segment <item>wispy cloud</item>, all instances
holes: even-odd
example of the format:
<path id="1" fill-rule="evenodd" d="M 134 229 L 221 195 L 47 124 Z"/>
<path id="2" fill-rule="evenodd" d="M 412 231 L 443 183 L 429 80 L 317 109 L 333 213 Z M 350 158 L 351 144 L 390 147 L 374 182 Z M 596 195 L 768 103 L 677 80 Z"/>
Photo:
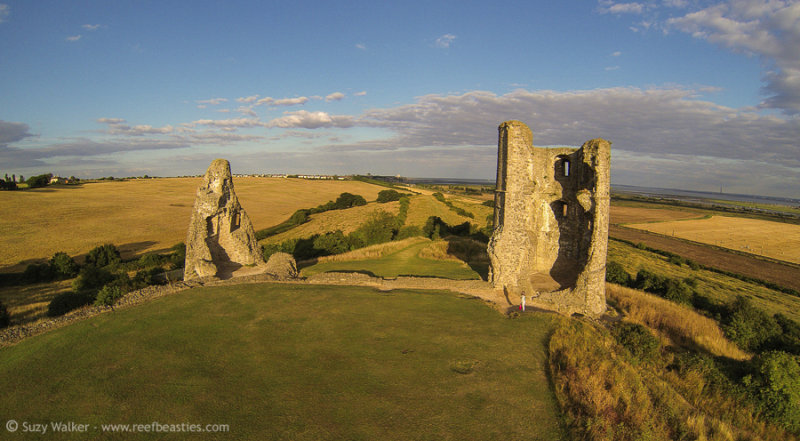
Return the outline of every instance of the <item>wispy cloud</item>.
<path id="1" fill-rule="evenodd" d="M 96 24 L 86 24 L 82 25 L 82 28 L 88 31 L 95 31 L 102 27 L 104 25 Z"/>
<path id="2" fill-rule="evenodd" d="M 367 92 L 365 91 L 362 91 L 354 93 L 354 96 L 363 96 L 367 95 Z"/>
<path id="3" fill-rule="evenodd" d="M 300 111 L 288 112 L 283 116 L 272 120 L 267 123 L 265 127 L 292 128 L 300 128 L 313 129 L 325 127 L 337 127 L 341 128 L 352 127 L 355 123 L 354 117 L 346 115 L 331 115 L 323 111 L 309 112 L 301 109 Z"/>
<path id="4" fill-rule="evenodd" d="M 219 105 L 219 104 L 227 102 L 229 100 L 226 98 L 211 98 L 213 99 L 200 100 L 194 101 L 199 104 L 214 105 Z"/>
<path id="5" fill-rule="evenodd" d="M 436 47 L 445 49 L 450 47 L 450 46 L 457 37 L 455 35 L 447 33 L 441 36 L 436 39 L 434 43 Z"/>
<path id="6" fill-rule="evenodd" d="M 242 97 L 236 98 L 236 101 L 242 103 L 251 103 L 256 101 L 259 97 L 259 95 L 255 94 L 257 95 L 246 96 L 248 97 Z"/>
<path id="7" fill-rule="evenodd" d="M 622 55 L 622 52 L 620 51 L 616 51 L 611 54 L 612 57 L 618 57 Z"/>
<path id="8" fill-rule="evenodd" d="M 70 36 L 66 37 L 66 41 L 69 42 L 75 42 L 79 41 L 82 37 L 82 35 L 78 34 L 79 35 Z"/>
<path id="9" fill-rule="evenodd" d="M 366 50 L 367 48 L 365 44 L 363 43 L 358 43 L 354 46 L 358 49 L 362 50 Z"/>

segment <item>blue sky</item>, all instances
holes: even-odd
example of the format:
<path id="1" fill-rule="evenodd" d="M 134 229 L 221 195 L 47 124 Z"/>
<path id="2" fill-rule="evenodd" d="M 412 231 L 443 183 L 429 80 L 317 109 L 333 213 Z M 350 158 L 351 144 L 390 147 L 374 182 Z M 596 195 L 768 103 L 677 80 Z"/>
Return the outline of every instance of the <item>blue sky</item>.
<path id="1" fill-rule="evenodd" d="M 532 127 L 535 146 L 575 145 L 598 136 L 612 141 L 612 183 L 624 184 L 773 195 L 800 198 L 800 0 L 664 1 L 616 2 L 608 0 L 563 3 L 549 1 L 497 2 L 457 1 L 392 2 L 96 1 L 0 1 L 0 173 L 75 175 L 79 177 L 200 174 L 216 156 L 231 160 L 234 173 L 363 173 L 494 179 L 498 124 L 516 118 Z"/>

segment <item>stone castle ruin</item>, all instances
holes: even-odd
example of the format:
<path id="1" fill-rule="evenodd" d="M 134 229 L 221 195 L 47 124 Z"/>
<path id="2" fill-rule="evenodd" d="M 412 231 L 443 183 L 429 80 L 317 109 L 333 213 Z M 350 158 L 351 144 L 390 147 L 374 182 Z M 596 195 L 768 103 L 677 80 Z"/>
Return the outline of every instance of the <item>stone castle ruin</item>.
<path id="1" fill-rule="evenodd" d="M 510 299 L 525 295 L 528 304 L 567 314 L 601 315 L 605 310 L 605 270 L 608 232 L 610 143 L 602 139 L 589 140 L 580 148 L 538 148 L 533 146 L 531 130 L 521 121 L 509 121 L 499 125 L 498 160 L 494 221 L 495 229 L 488 247 L 491 264 L 489 278 L 495 289 L 502 289 Z"/>
<path id="2" fill-rule="evenodd" d="M 186 256 L 184 274 L 184 281 L 209 277 L 230 278 L 233 272 L 244 266 L 261 266 L 265 264 L 250 220 L 235 194 L 229 162 L 223 159 L 216 159 L 210 165 L 197 192 L 186 240 Z"/>

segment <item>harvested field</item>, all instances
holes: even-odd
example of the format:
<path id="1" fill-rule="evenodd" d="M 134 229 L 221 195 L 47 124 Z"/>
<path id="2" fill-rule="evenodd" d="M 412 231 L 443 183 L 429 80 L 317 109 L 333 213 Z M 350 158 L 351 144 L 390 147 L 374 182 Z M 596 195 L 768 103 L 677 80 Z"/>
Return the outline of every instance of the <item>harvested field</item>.
<path id="1" fill-rule="evenodd" d="M 380 210 L 396 215 L 399 213 L 399 202 L 390 202 L 388 203 L 370 203 L 366 205 L 354 207 L 344 210 L 333 210 L 321 213 L 311 215 L 309 221 L 290 230 L 267 238 L 260 242 L 263 244 L 272 243 L 280 243 L 288 239 L 297 238 L 306 238 L 314 235 L 341 230 L 345 235 L 357 229 L 362 224 L 367 221 L 372 214 Z"/>
<path id="2" fill-rule="evenodd" d="M 105 243 L 115 243 L 123 252 L 123 257 L 164 249 L 184 240 L 196 191 L 201 178 L 164 178 L 156 179 L 88 183 L 78 186 L 54 186 L 41 189 L 10 192 L 0 192 L 0 212 L 14 214 L 0 217 L 0 271 L 17 271 L 23 269 L 17 262 L 50 257 L 59 250 L 74 256 L 85 253 L 95 246 Z M 342 192 L 360 194 L 368 200 L 375 200 L 382 187 L 356 181 L 313 181 L 297 179 L 267 178 L 235 178 L 235 186 L 237 195 L 257 230 L 283 222 L 297 209 L 313 207 L 334 199 Z"/>
<path id="3" fill-rule="evenodd" d="M 657 222 L 690 219 L 700 219 L 705 217 L 704 214 L 696 211 L 668 208 L 649 208 L 633 206 L 617 205 L 613 202 L 610 208 L 610 224 L 617 224 L 639 223 L 652 222 Z"/>
<path id="4" fill-rule="evenodd" d="M 800 263 L 800 225 L 737 217 L 717 216 L 710 217 L 712 218 L 653 223 L 628 224 L 629 227 L 684 239 L 763 256 L 787 262 Z"/>
<path id="5" fill-rule="evenodd" d="M 450 225 L 457 225 L 466 222 L 477 223 L 482 226 L 481 219 L 472 219 L 458 215 L 448 207 L 431 196 L 425 195 L 420 195 L 412 198 L 409 208 L 406 225 L 414 225 L 422 227 L 430 216 L 438 216 L 445 222 Z"/>
<path id="6" fill-rule="evenodd" d="M 609 228 L 609 236 L 629 241 L 635 243 L 642 243 L 653 248 L 671 252 L 693 260 L 700 264 L 726 271 L 764 280 L 786 287 L 800 290 L 800 270 L 797 266 L 769 261 L 724 250 L 682 240 L 663 236 L 645 231 L 612 225 Z"/>

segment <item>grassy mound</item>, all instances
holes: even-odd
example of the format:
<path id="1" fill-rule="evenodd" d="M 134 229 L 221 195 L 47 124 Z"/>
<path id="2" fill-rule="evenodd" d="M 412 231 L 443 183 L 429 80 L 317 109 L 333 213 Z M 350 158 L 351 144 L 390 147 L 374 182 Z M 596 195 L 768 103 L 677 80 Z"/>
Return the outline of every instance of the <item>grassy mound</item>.
<path id="1" fill-rule="evenodd" d="M 44 423 L 59 421 L 89 424 L 89 434 L 75 434 L 75 439 L 102 438 L 102 423 L 229 424 L 230 433 L 191 434 L 192 439 L 564 439 L 557 407 L 545 373 L 545 348 L 554 324 L 552 315 L 528 314 L 510 321 L 478 301 L 446 293 L 399 291 L 381 293 L 365 288 L 267 284 L 195 289 L 153 301 L 142 306 L 102 315 L 0 350 L 0 415 L 19 422 Z M 137 439 L 186 439 L 186 433 L 136 434 Z M 36 439 L 37 435 L 19 431 L 13 439 Z"/>

